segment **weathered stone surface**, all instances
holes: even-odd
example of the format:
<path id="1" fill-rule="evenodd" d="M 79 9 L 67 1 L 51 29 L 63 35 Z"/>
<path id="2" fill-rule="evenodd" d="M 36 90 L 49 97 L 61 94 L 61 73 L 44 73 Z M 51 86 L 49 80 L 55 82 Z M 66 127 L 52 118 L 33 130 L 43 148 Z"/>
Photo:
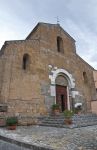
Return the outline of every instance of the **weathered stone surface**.
<path id="1" fill-rule="evenodd" d="M 97 150 L 97 125 L 95 126 L 90 126 L 79 128 L 73 129 L 61 128 L 49 127 L 31 126 L 28 127 L 28 126 L 17 127 L 17 130 L 13 131 L 7 130 L 3 128 L 0 128 L 0 139 L 7 141 L 11 143 L 14 143 L 20 146 L 22 146 L 21 149 L 24 147 L 37 150 L 38 150 L 39 147 L 39 150 L 51 149 L 54 150 Z M 0 145 L 1 147 L 1 142 Z"/>
<path id="2" fill-rule="evenodd" d="M 77 90 L 82 97 L 85 105 L 83 106 L 85 111 L 91 111 L 91 99 L 94 99 L 95 95 L 95 90 L 93 76 L 93 68 L 90 66 L 76 54 L 75 42 L 73 38 L 64 31 L 59 25 L 55 25 L 40 23 L 36 28 L 25 40 L 17 41 L 12 41 L 6 42 L 1 51 L 0 60 L 0 102 L 5 102 L 8 106 L 8 113 L 15 114 L 19 113 L 21 115 L 23 114 L 31 116 L 42 114 L 46 114 L 48 113 L 53 102 L 55 102 L 56 97 L 54 96 L 51 97 L 51 92 L 50 90 L 51 82 L 48 75 L 53 75 L 53 71 L 57 68 L 66 70 L 72 75 L 75 80 L 75 90 Z M 63 41 L 64 53 L 58 52 L 57 49 L 57 40 L 56 40 L 59 35 Z M 27 69 L 23 69 L 23 58 L 24 54 L 29 54 L 29 63 Z M 83 74 L 84 70 L 88 76 L 88 83 L 86 84 L 84 83 Z M 69 92 L 70 101 L 76 102 L 71 97 Z M 53 69 L 52 67 L 50 71 L 49 65 L 52 65 Z"/>

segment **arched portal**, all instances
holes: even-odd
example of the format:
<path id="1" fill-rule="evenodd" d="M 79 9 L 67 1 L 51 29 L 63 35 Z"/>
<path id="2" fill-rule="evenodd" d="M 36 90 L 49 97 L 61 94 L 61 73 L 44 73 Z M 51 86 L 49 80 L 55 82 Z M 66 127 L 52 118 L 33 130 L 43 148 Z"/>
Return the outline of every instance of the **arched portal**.
<path id="1" fill-rule="evenodd" d="M 71 89 L 74 89 L 75 87 L 75 81 L 71 74 L 70 74 L 64 69 L 59 69 L 52 71 L 52 73 L 49 77 L 51 81 L 51 96 L 55 96 L 55 103 L 58 103 L 60 105 L 61 111 L 64 111 L 66 109 L 70 110 L 70 96 L 72 96 L 71 93 Z"/>

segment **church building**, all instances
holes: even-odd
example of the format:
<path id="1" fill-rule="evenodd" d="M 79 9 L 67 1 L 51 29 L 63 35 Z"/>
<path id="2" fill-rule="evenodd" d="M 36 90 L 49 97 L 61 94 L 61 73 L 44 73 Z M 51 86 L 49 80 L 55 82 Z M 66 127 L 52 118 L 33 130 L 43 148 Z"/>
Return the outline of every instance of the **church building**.
<path id="1" fill-rule="evenodd" d="M 91 101 L 95 99 L 96 93 L 93 75 L 94 68 L 82 59 L 76 52 L 75 40 L 58 24 L 38 23 L 32 31 L 25 40 L 6 41 L 1 49 L 0 54 L 0 104 L 3 104 L 7 106 L 7 112 L 13 114 L 37 116 L 38 115 L 43 115 L 51 113 L 51 108 L 53 104 L 60 104 L 60 113 L 67 109 L 72 110 L 77 102 L 82 104 L 83 112 L 91 112 Z"/>

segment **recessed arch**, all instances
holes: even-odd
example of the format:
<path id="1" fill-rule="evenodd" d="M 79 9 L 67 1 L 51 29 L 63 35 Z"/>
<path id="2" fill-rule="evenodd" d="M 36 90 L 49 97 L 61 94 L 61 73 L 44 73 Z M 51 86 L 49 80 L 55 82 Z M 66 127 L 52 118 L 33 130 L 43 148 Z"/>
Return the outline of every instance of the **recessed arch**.
<path id="1" fill-rule="evenodd" d="M 67 77 L 65 77 L 61 74 L 62 75 L 58 75 L 55 80 L 56 85 L 64 86 L 68 86 L 68 80 L 65 78 Z"/>
<path id="2" fill-rule="evenodd" d="M 58 69 L 54 71 L 53 70 L 53 75 L 50 75 L 49 77 L 51 80 L 51 84 L 54 85 L 55 83 L 55 79 L 56 81 L 57 76 L 61 75 L 65 77 L 68 81 L 70 89 L 71 88 L 75 88 L 75 81 L 71 74 L 69 73 L 64 69 Z"/>
<path id="3" fill-rule="evenodd" d="M 64 89 L 66 92 L 67 98 L 66 103 L 67 101 L 67 109 L 70 110 L 70 106 L 73 104 L 70 104 L 71 91 L 72 87 L 74 90 L 75 86 L 75 81 L 71 74 L 67 73 L 69 72 L 64 69 L 58 69 L 53 71 L 52 70 L 52 75 L 49 75 L 49 79 L 51 80 L 51 87 L 50 85 L 51 92 L 51 96 L 55 96 L 55 103 L 57 103 L 57 94 L 56 87 L 57 89 L 56 84 L 56 79 L 61 76 L 65 79 L 63 80 L 66 80 L 67 83 L 65 84 L 67 85 L 63 85 L 63 87 L 61 90 L 61 92 L 63 88 L 64 88 Z M 63 96 L 65 96 L 64 93 L 59 93 L 62 95 L 60 95 L 63 100 Z"/>

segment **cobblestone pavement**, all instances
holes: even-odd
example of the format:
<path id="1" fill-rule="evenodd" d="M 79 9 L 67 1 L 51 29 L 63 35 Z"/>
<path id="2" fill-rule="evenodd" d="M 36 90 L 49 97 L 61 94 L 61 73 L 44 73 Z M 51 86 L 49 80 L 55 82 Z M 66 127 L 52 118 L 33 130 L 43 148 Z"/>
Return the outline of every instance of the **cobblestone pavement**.
<path id="1" fill-rule="evenodd" d="M 1 140 L 0 141 L 0 150 L 30 150 L 19 146 L 17 146 L 17 145 L 6 142 L 5 142 Z"/>
<path id="2" fill-rule="evenodd" d="M 41 126 L 35 126 L 21 127 L 17 127 L 17 129 L 16 131 L 12 131 L 2 128 L 0 128 L 0 135 L 8 137 L 19 141 L 35 145 L 39 145 L 40 146 L 53 148 L 55 150 L 97 150 L 97 125 L 95 126 L 91 126 L 79 128 L 70 129 L 64 128 L 47 127 Z"/>

